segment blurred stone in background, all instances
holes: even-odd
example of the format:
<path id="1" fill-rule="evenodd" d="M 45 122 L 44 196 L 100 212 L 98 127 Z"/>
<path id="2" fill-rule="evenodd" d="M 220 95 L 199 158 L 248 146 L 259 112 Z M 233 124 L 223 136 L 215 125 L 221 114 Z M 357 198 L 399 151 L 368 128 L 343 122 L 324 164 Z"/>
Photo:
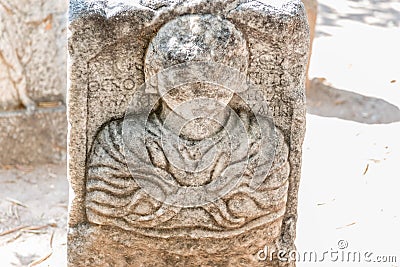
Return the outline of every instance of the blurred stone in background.
<path id="1" fill-rule="evenodd" d="M 305 6 L 307 14 L 309 26 L 310 28 L 310 47 L 309 58 L 307 67 L 306 86 L 307 92 L 310 88 L 310 81 L 308 71 L 309 73 L 310 60 L 312 52 L 312 47 L 315 34 L 315 30 L 316 26 L 318 9 L 318 4 L 317 0 L 302 0 L 302 1 Z"/>
<path id="2" fill-rule="evenodd" d="M 68 5 L 67 1 L 59 0 L 22 0 L 18 1 L 0 0 L 0 165 L 27 164 L 36 164 L 48 162 L 55 162 L 65 159 L 66 133 L 67 126 L 65 113 L 66 75 L 66 14 Z"/>

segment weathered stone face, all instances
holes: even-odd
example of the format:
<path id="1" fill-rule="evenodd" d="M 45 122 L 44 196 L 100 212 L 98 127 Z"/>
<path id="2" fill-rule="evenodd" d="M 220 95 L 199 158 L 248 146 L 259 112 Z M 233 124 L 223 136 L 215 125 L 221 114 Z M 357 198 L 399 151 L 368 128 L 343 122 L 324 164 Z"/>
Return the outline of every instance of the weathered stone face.
<path id="1" fill-rule="evenodd" d="M 144 71 L 146 80 L 149 80 L 161 71 L 177 65 L 189 62 L 212 62 L 222 64 L 237 69 L 238 71 L 245 72 L 248 65 L 248 51 L 246 42 L 240 31 L 238 31 L 232 23 L 219 17 L 207 14 L 209 15 L 194 15 L 180 16 L 164 25 L 158 32 L 151 42 L 146 53 Z M 204 84 L 184 84 L 167 92 L 159 92 L 163 99 L 170 109 L 177 111 L 182 104 L 196 98 L 208 98 L 213 97 L 225 107 L 233 97 L 233 92 L 217 86 L 213 89 L 209 86 L 205 88 Z"/>
<path id="2" fill-rule="evenodd" d="M 285 1 L 280 3 L 228 1 L 139 1 L 117 3 L 113 5 L 96 2 L 72 1 L 71 8 L 69 115 L 69 177 L 73 192 L 69 224 L 69 264 L 75 266 L 266 266 L 257 257 L 257 253 L 266 246 L 291 249 L 294 245 L 298 182 L 300 177 L 301 147 L 304 134 L 304 77 L 308 46 L 308 30 L 304 8 L 299 1 Z M 274 267 L 278 262 L 269 262 Z"/>
<path id="3" fill-rule="evenodd" d="M 220 63 L 237 69 L 243 72 L 247 69 L 249 56 L 246 41 L 242 33 L 229 21 L 220 17 L 208 14 L 203 15 L 193 15 L 181 16 L 169 22 L 160 29 L 150 44 L 146 55 L 145 64 L 145 75 L 149 78 L 162 70 L 172 66 L 190 61 L 199 61 Z"/>

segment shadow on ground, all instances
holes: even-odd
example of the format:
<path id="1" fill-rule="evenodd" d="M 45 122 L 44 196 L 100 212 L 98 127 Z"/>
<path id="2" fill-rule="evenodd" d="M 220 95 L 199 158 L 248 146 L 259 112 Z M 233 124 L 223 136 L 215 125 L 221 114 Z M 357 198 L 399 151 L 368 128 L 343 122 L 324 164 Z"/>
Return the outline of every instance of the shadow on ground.
<path id="1" fill-rule="evenodd" d="M 351 20 L 370 25 L 387 28 L 390 27 L 396 27 L 400 26 L 400 9 L 396 7 L 400 5 L 399 0 L 388 0 L 384 1 L 378 0 L 347 0 L 346 4 L 348 7 L 345 13 L 323 3 L 319 3 L 318 20 L 318 26 L 333 26 L 340 27 L 339 20 Z M 317 28 L 316 36 L 318 37 L 327 36 L 331 34 L 324 32 L 321 28 Z"/>
<path id="2" fill-rule="evenodd" d="M 381 99 L 362 95 L 348 91 L 337 89 L 328 84 L 323 78 L 314 78 L 311 82 L 310 90 L 307 93 L 307 112 L 311 114 L 326 117 L 333 117 L 368 124 L 386 124 L 400 121 L 400 109 L 396 106 L 386 101 Z"/>

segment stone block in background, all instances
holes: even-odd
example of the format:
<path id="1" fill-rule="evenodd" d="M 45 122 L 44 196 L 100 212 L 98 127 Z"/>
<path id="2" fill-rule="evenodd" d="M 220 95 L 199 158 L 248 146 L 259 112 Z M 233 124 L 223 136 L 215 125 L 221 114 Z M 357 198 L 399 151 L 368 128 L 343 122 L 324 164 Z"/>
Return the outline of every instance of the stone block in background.
<path id="1" fill-rule="evenodd" d="M 69 46 L 70 58 L 69 117 L 69 179 L 72 191 L 70 205 L 68 241 L 68 261 L 71 266 L 294 266 L 293 262 L 264 261 L 258 257 L 262 248 L 294 250 L 297 213 L 297 195 L 301 169 L 301 151 L 305 127 L 305 73 L 308 55 L 309 32 L 305 10 L 300 0 L 272 1 L 175 1 L 171 0 L 141 1 L 88 1 L 73 0 L 70 5 Z M 249 139 L 230 142 L 223 134 L 215 133 L 211 122 L 193 120 L 177 134 L 175 127 L 181 125 L 178 119 L 167 122 L 182 101 L 189 101 L 196 96 L 218 99 L 226 105 L 215 118 L 228 114 L 226 120 L 219 121 L 233 137 L 240 136 L 237 120 L 241 120 L 249 133 Z M 219 188 L 225 188 L 237 173 L 233 170 L 242 163 L 243 146 L 250 143 L 251 152 L 241 180 L 218 198 L 202 204 L 198 189 L 218 181 Z M 204 151 L 213 151 L 213 145 L 202 151 L 209 137 L 230 145 L 217 146 L 220 156 L 208 158 L 215 165 L 198 172 L 189 170 Z M 201 112 L 212 114 L 217 109 L 216 105 L 201 106 L 201 102 L 184 107 L 194 113 Z M 234 93 L 230 94 L 223 85 L 236 77 L 235 72 L 240 72 L 248 83 L 243 90 L 241 82 L 232 82 Z M 179 140 L 186 144 L 184 150 L 170 148 L 174 140 Z M 166 92 L 161 90 L 163 82 L 175 84 L 174 90 Z M 196 78 L 200 79 L 198 83 L 174 83 L 183 78 Z M 262 178 L 259 187 L 253 188 L 252 182 L 255 177 Z M 160 145 L 163 134 L 176 137 Z M 205 85 L 200 78 L 208 77 L 212 85 Z M 163 186 L 166 178 L 175 190 Z M 274 145 L 273 156 L 267 148 L 270 143 Z M 265 125 L 271 126 L 275 131 L 263 131 Z M 232 110 L 241 116 L 234 118 Z M 235 149 L 224 154 L 233 145 Z M 143 139 L 141 133 L 150 134 Z M 237 160 L 230 163 L 229 156 Z"/>
<path id="2" fill-rule="evenodd" d="M 68 3 L 62 0 L 24 0 L 20 1 L 0 0 L 0 164 L 4 165 L 13 164 L 33 164 L 58 161 L 65 158 L 67 129 L 65 107 L 66 81 L 66 60 L 67 56 L 66 37 L 66 23 Z"/>
<path id="3" fill-rule="evenodd" d="M 67 124 L 65 107 L 61 106 L 56 108 L 39 109 L 32 114 L 16 111 L 0 112 L 0 165 L 26 165 L 50 163 L 55 163 L 65 161 L 66 157 L 66 134 Z"/>
<path id="4" fill-rule="evenodd" d="M 306 80 L 306 89 L 309 90 L 311 85 L 311 82 L 309 78 L 309 74 L 310 60 L 312 53 L 312 48 L 313 42 L 315 35 L 316 24 L 317 20 L 318 8 L 318 4 L 317 0 L 302 0 L 305 6 L 310 30 L 310 49 L 307 67 Z"/>

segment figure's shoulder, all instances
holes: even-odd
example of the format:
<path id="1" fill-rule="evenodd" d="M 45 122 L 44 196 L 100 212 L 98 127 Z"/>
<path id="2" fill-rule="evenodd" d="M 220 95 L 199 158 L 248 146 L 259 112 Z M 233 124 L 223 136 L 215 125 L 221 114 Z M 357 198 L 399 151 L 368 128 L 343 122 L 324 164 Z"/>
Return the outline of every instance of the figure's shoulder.
<path id="1" fill-rule="evenodd" d="M 277 126 L 273 118 L 269 116 L 260 115 L 253 112 L 244 111 L 240 113 L 241 122 L 249 128 L 248 132 L 250 136 L 254 136 L 256 140 L 257 139 L 267 139 L 271 138 L 283 140 L 284 136 L 282 130 Z"/>
<path id="2" fill-rule="evenodd" d="M 277 157 L 282 158 L 286 158 L 288 153 L 288 145 L 283 132 L 275 123 L 273 118 L 269 117 L 261 116 L 252 116 L 252 119 L 250 121 L 249 136 L 253 138 L 256 145 L 255 147 L 267 154 L 273 152 Z"/>
<path id="3" fill-rule="evenodd" d="M 130 119 L 129 122 L 124 118 L 113 118 L 103 124 L 98 131 L 93 141 L 93 145 L 92 149 L 93 153 L 97 153 L 98 150 L 102 150 L 104 149 L 110 152 L 116 150 L 123 154 L 123 149 L 125 146 L 124 140 L 126 140 L 127 136 L 132 137 L 134 138 L 129 138 L 130 142 L 139 142 L 141 138 L 135 138 L 131 134 L 143 133 L 143 128 L 140 127 L 141 124 L 136 122 L 141 121 L 138 119 L 136 120 Z"/>
<path id="4" fill-rule="evenodd" d="M 104 137 L 114 137 L 115 135 L 122 134 L 122 130 L 123 120 L 122 118 L 118 118 L 116 119 L 112 119 L 104 123 L 100 128 L 96 136 L 96 139 L 104 139 Z"/>
<path id="5" fill-rule="evenodd" d="M 111 136 L 112 137 L 119 135 L 119 136 L 123 134 L 123 131 L 133 132 L 137 132 L 140 129 L 144 129 L 146 124 L 148 121 L 148 115 L 139 113 L 119 118 L 115 118 L 111 119 L 103 124 L 103 125 L 100 129 L 98 135 L 99 136 L 106 134 Z"/>
<path id="6" fill-rule="evenodd" d="M 140 113 L 136 113 L 134 114 L 130 114 L 124 117 L 120 123 L 119 126 L 127 136 L 134 137 L 138 137 L 143 135 L 145 131 L 146 127 L 150 122 L 150 118 L 149 114 Z"/>
<path id="7" fill-rule="evenodd" d="M 120 118 L 111 119 L 102 125 L 95 138 L 92 150 L 94 154 L 101 153 L 98 151 L 107 151 L 107 154 L 112 155 L 114 159 L 117 158 L 121 158 L 120 161 L 123 162 L 121 155 L 125 155 L 128 151 L 135 154 L 134 158 L 139 158 L 135 151 L 145 146 L 144 140 L 146 119 L 148 117 L 143 114 L 136 114 L 133 116 L 127 116 Z"/>

